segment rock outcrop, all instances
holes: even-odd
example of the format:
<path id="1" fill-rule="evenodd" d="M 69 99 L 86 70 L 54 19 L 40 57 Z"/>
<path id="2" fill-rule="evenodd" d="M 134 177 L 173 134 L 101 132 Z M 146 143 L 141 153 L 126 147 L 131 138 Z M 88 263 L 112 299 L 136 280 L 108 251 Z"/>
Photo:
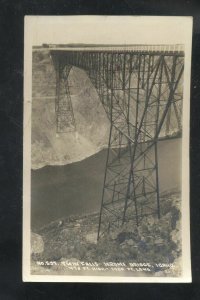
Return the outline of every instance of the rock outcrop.
<path id="1" fill-rule="evenodd" d="M 56 127 L 55 98 L 56 82 L 55 71 L 52 61 L 48 52 L 33 52 L 33 56 L 32 99 L 32 168 L 37 169 L 47 165 L 61 165 L 79 161 L 96 153 L 108 145 L 108 135 L 110 124 L 103 107 L 98 97 L 97 92 L 86 74 L 83 70 L 73 67 L 70 72 L 69 77 L 70 92 L 76 126 L 76 131 L 56 134 Z"/>

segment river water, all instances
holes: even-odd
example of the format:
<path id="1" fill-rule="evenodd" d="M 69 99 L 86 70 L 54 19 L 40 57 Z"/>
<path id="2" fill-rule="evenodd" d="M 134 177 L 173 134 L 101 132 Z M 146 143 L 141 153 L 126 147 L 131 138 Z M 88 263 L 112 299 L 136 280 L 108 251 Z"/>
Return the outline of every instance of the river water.
<path id="1" fill-rule="evenodd" d="M 98 153 L 88 158 L 78 162 L 62 166 L 47 166 L 37 170 L 32 170 L 31 187 L 31 222 L 32 230 L 36 231 L 41 227 L 57 219 L 72 215 L 81 214 L 99 211 L 100 207 L 104 175 L 107 150 L 103 150 Z M 158 146 L 159 177 L 160 191 L 167 191 L 174 188 L 180 188 L 181 180 L 181 139 L 170 139 L 172 140 L 159 141 Z"/>

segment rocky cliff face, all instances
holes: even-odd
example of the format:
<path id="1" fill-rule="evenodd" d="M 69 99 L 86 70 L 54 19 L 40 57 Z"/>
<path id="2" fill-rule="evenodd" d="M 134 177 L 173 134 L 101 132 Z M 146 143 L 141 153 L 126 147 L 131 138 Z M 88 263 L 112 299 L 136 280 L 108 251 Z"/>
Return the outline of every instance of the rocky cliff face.
<path id="1" fill-rule="evenodd" d="M 33 53 L 32 102 L 32 168 L 37 169 L 47 165 L 61 165 L 79 161 L 94 154 L 107 145 L 108 141 L 108 134 L 110 125 L 105 112 L 94 87 L 84 71 L 74 67 L 70 70 L 69 79 L 70 91 L 73 109 L 76 125 L 76 132 L 56 133 L 55 95 L 56 80 L 54 67 L 48 51 L 44 52 L 37 51 Z"/>
<path id="2" fill-rule="evenodd" d="M 82 160 L 96 153 L 107 146 L 110 124 L 96 90 L 84 70 L 74 67 L 71 68 L 68 79 L 71 98 L 76 127 L 76 131 L 61 133 L 56 133 L 55 92 L 56 94 L 56 76 L 54 66 L 48 50 L 44 51 L 33 51 L 33 58 L 32 97 L 32 169 L 40 168 L 46 165 L 62 165 Z M 159 137 L 172 136 L 177 136 L 181 134 L 178 127 L 176 114 L 181 110 L 181 103 L 179 103 L 180 107 L 175 109 L 171 107 L 162 127 Z M 156 127 L 150 123 L 155 123 L 156 108 L 155 104 L 148 113 L 146 120 L 146 131 L 149 136 L 154 136 Z M 136 112 L 136 101 L 130 102 L 130 119 L 134 125 Z M 144 112 L 144 105 L 139 105 L 138 117 L 140 120 Z M 146 90 L 140 89 L 140 98 L 145 99 Z M 131 96 L 133 99 L 137 99 L 137 92 L 133 89 Z M 123 98 L 122 92 L 118 91 L 117 97 L 118 101 Z M 164 92 L 163 99 L 167 101 L 168 93 Z M 124 122 L 123 113 L 118 121 Z M 162 108 L 160 113 L 161 117 L 163 112 Z M 134 82 L 134 75 L 132 79 Z M 181 89 L 182 85 L 178 88 Z"/>

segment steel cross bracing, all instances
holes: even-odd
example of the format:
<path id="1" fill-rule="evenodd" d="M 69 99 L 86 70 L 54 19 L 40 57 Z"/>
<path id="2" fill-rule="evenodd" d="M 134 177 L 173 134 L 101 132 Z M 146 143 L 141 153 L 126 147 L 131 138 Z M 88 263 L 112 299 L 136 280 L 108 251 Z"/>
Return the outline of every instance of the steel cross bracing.
<path id="1" fill-rule="evenodd" d="M 98 238 L 108 232 L 114 227 L 119 227 L 129 220 L 133 220 L 138 225 L 143 217 L 150 215 L 156 215 L 160 218 L 159 184 L 157 139 L 181 135 L 181 125 L 183 90 L 184 55 L 182 51 L 131 51 L 126 52 L 112 51 L 67 51 L 52 51 L 52 56 L 62 66 L 62 70 L 69 69 L 74 66 L 84 69 L 87 73 L 97 91 L 104 108 L 111 123 L 104 181 L 98 231 Z"/>
<path id="2" fill-rule="evenodd" d="M 54 64 L 56 69 L 56 99 L 55 103 L 56 121 L 56 129 L 57 133 L 62 133 L 66 132 L 73 131 L 76 129 L 75 121 L 71 99 L 71 97 L 69 89 L 69 83 L 68 76 L 71 69 L 71 66 L 67 65 L 63 65 L 59 60 L 54 60 Z"/>

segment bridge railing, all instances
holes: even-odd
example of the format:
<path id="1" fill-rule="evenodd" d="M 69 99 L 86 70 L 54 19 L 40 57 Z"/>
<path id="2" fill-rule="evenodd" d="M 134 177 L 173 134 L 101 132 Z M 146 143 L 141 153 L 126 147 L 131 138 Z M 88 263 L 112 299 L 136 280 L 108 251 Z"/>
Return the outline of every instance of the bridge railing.
<path id="1" fill-rule="evenodd" d="M 48 49 L 52 50 L 71 51 L 76 51 L 97 52 L 105 51 L 110 52 L 134 52 L 132 51 L 139 52 L 165 52 L 165 53 L 169 52 L 171 53 L 176 52 L 183 53 L 184 51 L 184 45 L 182 44 L 147 44 L 125 45 L 74 45 L 69 45 L 47 44 L 49 45 L 45 44 L 37 47 L 33 47 L 33 50 L 41 50 Z"/>

